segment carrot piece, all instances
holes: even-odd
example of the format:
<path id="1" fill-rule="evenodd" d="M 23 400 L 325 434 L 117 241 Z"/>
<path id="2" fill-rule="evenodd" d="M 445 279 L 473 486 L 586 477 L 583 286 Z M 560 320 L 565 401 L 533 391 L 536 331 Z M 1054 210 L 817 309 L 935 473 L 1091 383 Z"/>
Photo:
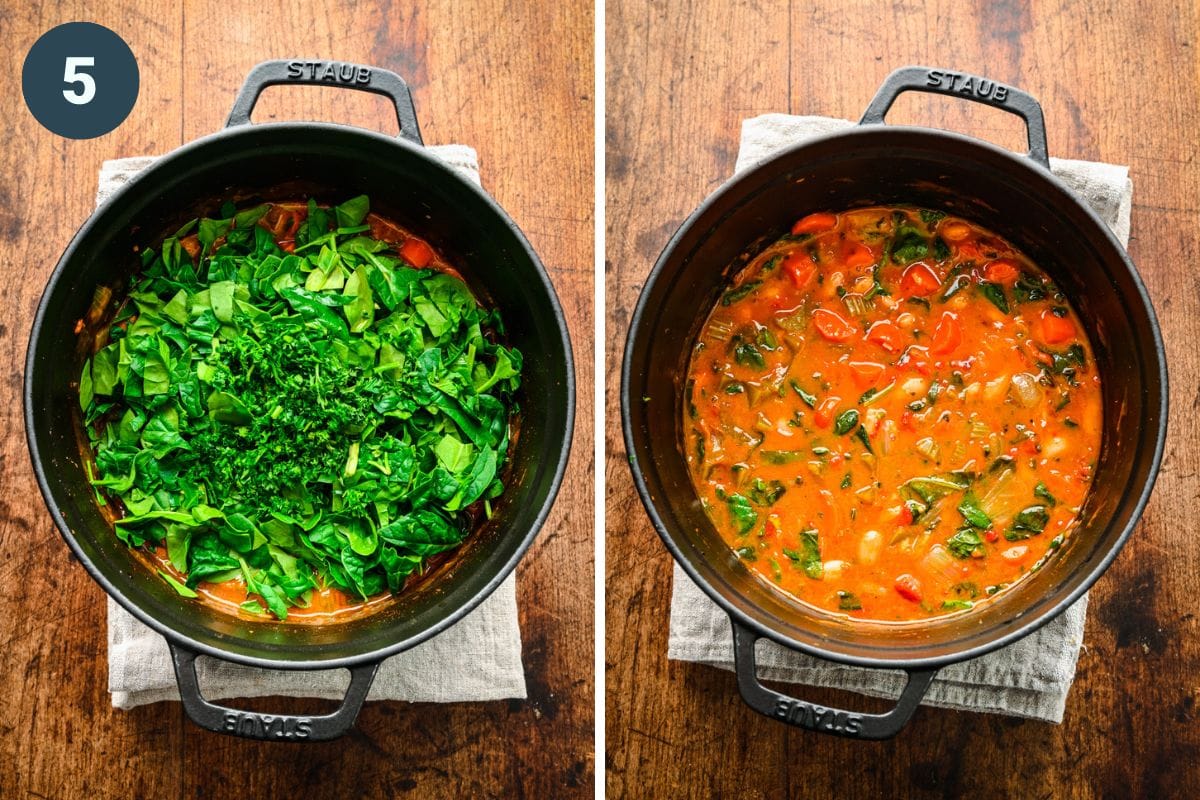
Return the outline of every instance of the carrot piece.
<path id="1" fill-rule="evenodd" d="M 816 273 L 816 266 L 806 252 L 798 249 L 789 253 L 784 259 L 782 263 L 783 270 L 791 279 L 797 288 L 804 288 Z"/>
<path id="2" fill-rule="evenodd" d="M 841 342 L 845 341 L 859 331 L 837 312 L 822 308 L 818 308 L 813 313 L 813 322 L 819 333 L 829 341 Z"/>
<path id="3" fill-rule="evenodd" d="M 814 422 L 821 427 L 829 427 L 833 420 L 834 414 L 840 402 L 840 398 L 834 397 L 829 397 L 822 401 L 814 411 Z"/>
<path id="4" fill-rule="evenodd" d="M 855 384 L 861 389 L 865 389 L 876 384 L 884 373 L 885 365 L 875 362 L 854 361 L 849 364 Z"/>
<path id="5" fill-rule="evenodd" d="M 888 352 L 895 353 L 900 351 L 903 346 L 903 333 L 899 326 L 892 321 L 884 319 L 877 321 L 871 325 L 866 334 L 867 340 L 878 345 Z"/>
<path id="6" fill-rule="evenodd" d="M 414 237 L 410 237 L 399 247 L 399 254 L 406 262 L 419 269 L 426 267 L 434 259 L 434 252 L 425 242 Z"/>
<path id="7" fill-rule="evenodd" d="M 1056 316 L 1051 309 L 1044 309 L 1040 318 L 1040 339 L 1047 344 L 1060 344 L 1076 337 L 1075 326 L 1069 318 Z"/>
<path id="8" fill-rule="evenodd" d="M 919 602 L 923 599 L 922 588 L 920 582 L 910 574 L 906 573 L 897 576 L 894 586 L 897 592 L 904 598 L 912 602 Z"/>
<path id="9" fill-rule="evenodd" d="M 917 262 L 907 267 L 901 277 L 900 288 L 900 294 L 907 296 L 918 296 L 923 297 L 928 296 L 937 291 L 941 284 L 941 280 L 930 266 L 921 262 Z"/>
<path id="10" fill-rule="evenodd" d="M 962 330 L 954 312 L 943 312 L 941 317 L 934 331 L 930 347 L 930 352 L 937 355 L 946 355 L 958 348 L 962 341 Z"/>
<path id="11" fill-rule="evenodd" d="M 877 260 L 875 255 L 871 249 L 864 244 L 856 242 L 847 242 L 843 249 L 843 262 L 846 267 L 853 269 L 874 264 Z"/>
<path id="12" fill-rule="evenodd" d="M 1019 268 L 1011 259 L 998 259 L 990 262 L 984 267 L 984 276 L 988 281 L 1006 286 L 1013 286 L 1021 274 Z"/>
<path id="13" fill-rule="evenodd" d="M 794 224 L 791 231 L 792 235 L 812 234 L 830 230 L 836 226 L 837 218 L 835 214 L 824 212 L 817 212 L 809 215 L 801 219 Z"/>

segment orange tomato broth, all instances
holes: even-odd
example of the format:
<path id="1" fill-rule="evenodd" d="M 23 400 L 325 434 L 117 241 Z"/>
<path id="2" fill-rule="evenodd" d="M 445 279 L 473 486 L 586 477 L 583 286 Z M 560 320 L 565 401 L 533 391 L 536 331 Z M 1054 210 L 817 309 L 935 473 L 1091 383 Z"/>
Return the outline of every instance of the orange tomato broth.
<path id="1" fill-rule="evenodd" d="M 1069 536 L 1089 490 L 1101 442 L 1101 387 L 1084 329 L 1065 298 L 1042 271 L 1012 245 L 977 224 L 928 210 L 879 207 L 809 215 L 747 263 L 712 310 L 693 347 L 684 399 L 684 448 L 695 490 L 715 527 L 748 569 L 804 605 L 857 619 L 902 622 L 969 610 L 1037 569 Z"/>

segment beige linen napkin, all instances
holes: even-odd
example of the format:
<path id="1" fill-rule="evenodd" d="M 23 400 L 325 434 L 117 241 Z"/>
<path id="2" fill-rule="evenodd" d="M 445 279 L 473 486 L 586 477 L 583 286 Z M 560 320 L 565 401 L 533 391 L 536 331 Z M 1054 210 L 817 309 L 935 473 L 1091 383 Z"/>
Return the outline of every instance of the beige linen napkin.
<path id="1" fill-rule="evenodd" d="M 948 666 L 939 671 L 922 703 L 928 705 L 1061 722 L 1083 637 L 1087 603 L 1086 595 L 1057 618 L 1034 633 L 1006 647 L 979 658 Z M 729 617 L 675 565 L 670 615 L 668 658 L 733 670 L 733 645 Z M 764 679 L 850 690 L 869 696 L 897 698 L 907 678 L 900 672 L 865 669 L 833 663 L 798 653 L 764 639 L 757 649 L 758 674 Z M 1133 187 L 1125 166 L 1051 158 L 1051 170 L 1097 212 L 1124 245 L 1128 244 Z M 855 124 L 838 119 L 770 114 L 744 120 L 735 170 L 739 172 L 785 148 L 810 137 L 842 130 Z"/>
<path id="2" fill-rule="evenodd" d="M 418 646 L 383 661 L 367 700 L 400 700 L 412 702 L 466 702 L 526 697 L 514 575 L 510 575 L 487 599 L 454 626 Z M 108 645 L 109 689 L 114 707 L 125 709 L 179 697 L 167 642 L 108 597 Z M 283 672 L 253 668 L 202 657 L 195 663 L 204 696 L 211 700 L 278 695 L 342 699 L 350 677 L 345 670 Z M 155 160 L 152 156 L 105 161 L 100 172 L 97 200 L 98 205 Z M 475 183 L 480 184 L 476 152 L 468 146 L 453 144 L 426 148 Z"/>

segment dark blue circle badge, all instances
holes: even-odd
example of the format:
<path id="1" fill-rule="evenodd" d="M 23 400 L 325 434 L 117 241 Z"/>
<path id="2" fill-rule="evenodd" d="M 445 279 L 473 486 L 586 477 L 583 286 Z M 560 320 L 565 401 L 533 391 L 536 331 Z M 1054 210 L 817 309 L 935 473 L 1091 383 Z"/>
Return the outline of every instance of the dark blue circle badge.
<path id="1" fill-rule="evenodd" d="M 128 116 L 136 101 L 139 89 L 139 71 L 133 52 L 122 38 L 106 27 L 91 22 L 73 22 L 57 26 L 44 34 L 36 41 L 26 57 L 22 73 L 22 88 L 26 105 L 41 125 L 59 136 L 75 139 L 88 139 L 103 135 L 113 130 Z"/>

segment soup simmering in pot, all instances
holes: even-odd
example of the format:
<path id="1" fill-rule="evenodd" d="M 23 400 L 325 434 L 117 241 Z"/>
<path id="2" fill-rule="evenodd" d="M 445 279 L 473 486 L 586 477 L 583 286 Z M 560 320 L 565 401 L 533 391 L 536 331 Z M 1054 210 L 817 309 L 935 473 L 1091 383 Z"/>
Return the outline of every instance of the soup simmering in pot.
<path id="1" fill-rule="evenodd" d="M 1101 386 L 1085 331 L 1067 300 L 1046 274 L 1010 243 L 972 222 L 925 209 L 876 207 L 805 216 L 784 236 L 752 258 L 724 293 L 699 332 L 690 360 L 684 398 L 685 452 L 696 491 L 715 527 L 748 569 L 793 598 L 828 612 L 877 621 L 912 621 L 970 609 L 1035 571 L 1070 536 L 1090 487 L 1101 442 Z"/>

